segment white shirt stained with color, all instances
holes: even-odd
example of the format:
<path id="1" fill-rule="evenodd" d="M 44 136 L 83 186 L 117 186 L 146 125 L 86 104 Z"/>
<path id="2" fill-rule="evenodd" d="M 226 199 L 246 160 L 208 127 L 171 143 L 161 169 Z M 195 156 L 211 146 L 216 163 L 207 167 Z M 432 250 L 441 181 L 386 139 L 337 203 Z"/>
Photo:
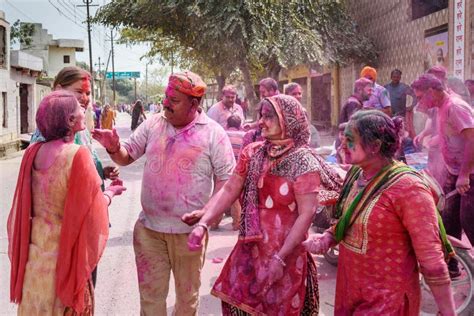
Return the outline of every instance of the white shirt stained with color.
<path id="1" fill-rule="evenodd" d="M 242 126 L 245 121 L 243 111 L 240 105 L 234 103 L 232 107 L 228 108 L 221 101 L 215 104 L 208 110 L 207 115 L 212 119 L 218 123 L 224 128 L 227 129 L 227 121 L 230 116 L 235 115 L 239 116 L 241 120 Z"/>
<path id="2" fill-rule="evenodd" d="M 146 160 L 143 175 L 141 195 L 142 211 L 139 218 L 146 227 L 157 232 L 170 233 L 189 233 L 193 228 L 181 221 L 181 216 L 188 212 L 200 209 L 204 206 L 212 195 L 213 187 L 213 176 L 218 180 L 228 180 L 235 166 L 235 161 L 231 145 L 224 129 L 215 122 L 207 117 L 206 113 L 200 113 L 194 121 L 182 129 L 176 129 L 167 121 L 163 115 L 155 115 L 141 124 L 123 145 L 131 157 L 136 160 L 145 154 Z"/>

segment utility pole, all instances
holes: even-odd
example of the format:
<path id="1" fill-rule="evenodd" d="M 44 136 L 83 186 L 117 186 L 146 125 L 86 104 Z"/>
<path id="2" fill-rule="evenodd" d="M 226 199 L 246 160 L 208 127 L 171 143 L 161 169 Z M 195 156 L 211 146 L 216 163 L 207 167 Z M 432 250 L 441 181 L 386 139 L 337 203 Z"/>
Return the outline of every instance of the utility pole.
<path id="1" fill-rule="evenodd" d="M 171 73 L 174 73 L 174 55 L 172 50 L 171 53 Z"/>
<path id="2" fill-rule="evenodd" d="M 137 91 L 136 78 L 134 78 L 134 92 L 135 102 L 137 99 Z"/>
<path id="3" fill-rule="evenodd" d="M 145 81 L 145 104 L 148 104 L 148 66 L 150 62 L 150 61 L 146 63 Z"/>
<path id="4" fill-rule="evenodd" d="M 106 77 L 108 70 L 111 57 L 111 51 L 109 51 L 109 55 L 107 60 L 106 67 L 104 73 L 104 80 L 103 87 L 104 85 L 103 101 L 104 106 L 105 104 L 106 92 L 107 86 L 106 82 L 107 78 Z"/>
<path id="5" fill-rule="evenodd" d="M 90 72 L 92 77 L 91 84 L 91 88 L 92 102 L 94 102 L 94 82 L 93 65 L 91 37 L 90 13 L 90 6 L 99 6 L 97 5 L 91 5 L 92 1 L 93 0 L 83 0 L 83 4 L 84 2 L 87 12 L 87 26 L 88 36 L 89 52 Z M 78 5 L 78 7 L 84 7 L 84 5 Z"/>
<path id="6" fill-rule="evenodd" d="M 98 66 L 99 70 L 99 79 L 100 77 L 99 85 L 100 95 L 99 99 L 103 99 L 104 92 L 103 90 L 103 86 L 105 79 L 105 75 L 102 74 L 101 67 L 105 63 L 101 63 L 101 59 L 99 55 L 98 59 L 98 63 L 97 63 L 93 65 Z"/>
<path id="7" fill-rule="evenodd" d="M 114 56 L 114 48 L 113 44 L 114 40 L 113 35 L 113 27 L 111 30 L 111 49 L 112 67 L 112 80 L 113 98 L 113 106 L 117 105 L 116 104 L 116 88 L 115 75 Z"/>

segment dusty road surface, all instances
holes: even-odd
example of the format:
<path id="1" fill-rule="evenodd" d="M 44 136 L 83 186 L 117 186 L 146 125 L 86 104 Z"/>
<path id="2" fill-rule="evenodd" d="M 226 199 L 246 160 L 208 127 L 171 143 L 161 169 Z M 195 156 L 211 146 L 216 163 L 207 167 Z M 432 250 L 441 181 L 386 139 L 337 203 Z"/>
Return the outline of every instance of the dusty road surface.
<path id="1" fill-rule="evenodd" d="M 121 168 L 121 175 L 127 190 L 123 195 L 115 198 L 109 210 L 111 224 L 109 241 L 107 247 L 98 267 L 98 277 L 95 295 L 96 300 L 95 307 L 96 315 L 139 315 L 139 297 L 132 241 L 132 234 L 134 225 L 140 211 L 140 198 L 141 182 L 144 160 L 142 159 L 129 166 Z M 0 315 L 16 315 L 16 306 L 9 302 L 9 262 L 7 254 L 7 243 L 6 222 L 12 199 L 22 155 L 21 153 L 0 161 L 0 240 Z M 200 304 L 199 315 L 221 315 L 220 301 L 214 297 L 210 295 L 210 290 L 221 270 L 225 261 L 237 239 L 237 233 L 231 230 L 231 218 L 224 218 L 219 230 L 211 232 L 205 263 L 202 274 L 202 284 L 200 292 Z M 336 269 L 330 265 L 321 257 L 316 257 L 319 271 L 320 309 L 320 315 L 333 315 L 333 305 Z M 118 114 L 117 129 L 121 138 L 127 138 L 130 134 L 130 115 L 123 113 Z M 171 315 L 175 300 L 174 286 L 172 280 L 170 286 L 167 302 L 169 315 Z M 96 147 L 105 166 L 112 163 L 105 151 L 96 143 Z M 221 263 L 213 263 L 214 258 L 221 258 L 225 260 Z"/>

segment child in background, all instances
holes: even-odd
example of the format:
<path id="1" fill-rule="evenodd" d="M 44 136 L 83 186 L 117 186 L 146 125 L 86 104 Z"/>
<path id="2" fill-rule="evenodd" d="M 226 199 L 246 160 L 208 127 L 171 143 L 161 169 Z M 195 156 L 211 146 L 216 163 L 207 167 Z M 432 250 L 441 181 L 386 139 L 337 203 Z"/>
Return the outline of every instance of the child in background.
<path id="1" fill-rule="evenodd" d="M 340 145 L 336 148 L 336 160 L 338 164 L 342 165 L 346 165 L 345 161 L 345 157 L 344 153 L 342 149 L 342 144 L 344 136 L 344 132 L 347 125 L 347 122 L 343 123 L 341 123 L 338 127 L 338 137 Z"/>
<path id="2" fill-rule="evenodd" d="M 400 116 L 396 116 L 392 119 L 396 120 L 400 120 L 404 123 L 402 123 L 402 127 L 400 131 L 400 141 L 401 139 L 400 147 L 399 151 L 396 153 L 395 158 L 406 163 L 406 156 L 407 154 L 411 154 L 417 151 L 414 144 L 413 139 L 409 136 L 409 132 L 406 130 L 405 121 L 404 117 Z"/>
<path id="3" fill-rule="evenodd" d="M 241 149 L 243 138 L 245 132 L 241 128 L 241 118 L 236 115 L 231 115 L 227 120 L 227 125 L 228 127 L 226 131 L 227 134 L 231 143 L 236 161 L 238 160 L 239 154 Z M 239 200 L 237 200 L 232 204 L 230 212 L 233 220 L 232 227 L 234 231 L 239 230 L 239 223 L 240 219 L 241 207 Z M 210 227 L 216 229 L 220 221 Z"/>

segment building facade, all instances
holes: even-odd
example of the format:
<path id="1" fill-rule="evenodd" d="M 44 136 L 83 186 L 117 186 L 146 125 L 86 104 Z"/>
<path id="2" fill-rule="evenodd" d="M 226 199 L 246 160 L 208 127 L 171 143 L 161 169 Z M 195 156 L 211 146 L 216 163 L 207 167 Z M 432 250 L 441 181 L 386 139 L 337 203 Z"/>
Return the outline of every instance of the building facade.
<path id="1" fill-rule="evenodd" d="M 0 11 L 0 91 L 1 97 L 0 102 L 0 157 L 19 150 L 21 146 L 21 135 L 24 134 L 26 138 L 30 136 L 26 133 L 32 133 L 36 127 L 35 120 L 36 106 L 38 102 L 36 84 L 36 79 L 43 69 L 43 63 L 42 59 L 31 55 L 21 51 L 14 51 L 10 50 L 10 25 L 7 21 L 3 11 Z"/>
<path id="2" fill-rule="evenodd" d="M 372 39 L 379 52 L 378 64 L 374 65 L 378 73 L 377 82 L 382 85 L 389 83 L 391 71 L 396 68 L 403 72 L 402 81 L 409 84 L 429 68 L 436 65 L 444 66 L 448 71 L 448 75 L 464 80 L 474 78 L 474 66 L 473 62 L 474 54 L 474 1 L 466 0 L 348 0 L 348 6 L 361 32 Z M 359 76 L 364 64 L 350 64 L 338 70 L 339 81 L 338 92 L 342 101 L 346 100 L 352 93 L 354 82 Z M 341 105 L 337 104 L 333 109 L 337 114 Z"/>
<path id="3" fill-rule="evenodd" d="M 10 79 L 10 24 L 5 19 L 4 13 L 0 10 L 0 92 L 1 96 L 0 111 L 0 157 L 5 155 L 9 152 L 18 150 L 19 146 L 18 139 L 17 116 L 15 111 L 16 99 L 14 96 L 15 86 Z"/>
<path id="4" fill-rule="evenodd" d="M 378 73 L 377 82 L 382 85 L 389 83 L 391 71 L 396 68 L 402 71 L 402 81 L 409 84 L 425 71 L 432 66 L 439 65 L 446 67 L 449 76 L 454 76 L 464 80 L 474 78 L 474 1 L 466 0 L 346 0 L 347 6 L 356 23 L 359 30 L 373 41 L 379 52 L 378 62 L 374 66 Z M 336 128 L 340 109 L 345 100 L 352 94 L 355 80 L 359 78 L 361 70 L 366 64 L 349 63 L 344 65 L 335 65 L 312 68 L 302 65 L 281 71 L 279 79 L 280 83 L 297 82 L 303 87 L 303 104 L 311 115 L 311 121 L 315 126 Z"/>
<path id="5" fill-rule="evenodd" d="M 76 66 L 76 52 L 82 52 L 84 49 L 84 43 L 82 40 L 72 39 L 53 39 L 53 37 L 47 30 L 42 28 L 42 24 L 38 23 L 35 23 L 31 44 L 27 46 L 22 44 L 20 49 L 23 51 L 35 56 L 40 57 L 43 61 L 44 72 L 49 78 L 54 78 L 61 69 L 67 66 Z"/>

